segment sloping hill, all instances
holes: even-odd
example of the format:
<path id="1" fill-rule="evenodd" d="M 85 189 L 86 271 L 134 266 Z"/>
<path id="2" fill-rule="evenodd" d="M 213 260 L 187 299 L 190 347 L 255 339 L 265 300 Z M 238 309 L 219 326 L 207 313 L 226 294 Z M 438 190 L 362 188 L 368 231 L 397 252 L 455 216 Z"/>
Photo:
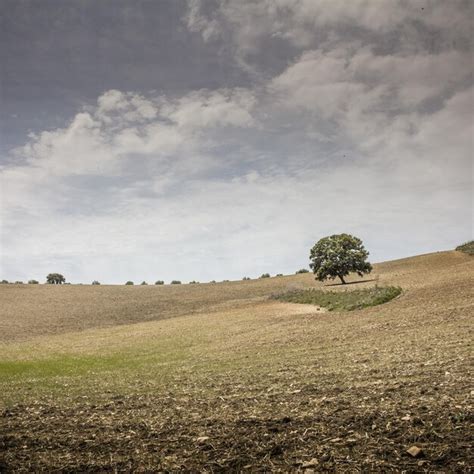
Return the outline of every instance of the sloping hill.
<path id="1" fill-rule="evenodd" d="M 211 284 L 151 286 L 33 285 L 0 285 L 0 299 L 2 303 L 0 310 L 0 342 L 28 339 L 39 335 L 56 334 L 87 329 L 165 319 L 195 313 L 215 312 L 227 307 L 247 306 L 276 293 L 297 288 L 320 287 L 330 290 L 344 290 L 352 288 L 336 284 L 316 282 L 312 273 L 272 278 Z M 444 282 L 450 274 L 471 271 L 472 259 L 460 252 L 452 251 L 413 257 L 375 265 L 371 277 L 363 280 L 355 276 L 347 281 L 362 281 L 358 288 L 378 284 L 399 286 L 408 289 L 427 286 Z"/>
<path id="2" fill-rule="evenodd" d="M 0 288 L 8 303 L 1 320 L 5 328 L 18 339 L 1 345 L 2 392 L 5 405 L 3 420 L 4 470 L 18 471 L 59 470 L 204 470 L 216 472 L 234 470 L 300 470 L 375 471 L 402 470 L 468 472 L 473 466 L 470 438 L 472 399 L 469 372 L 471 331 L 474 312 L 474 259 L 462 252 L 441 252 L 376 265 L 373 280 L 348 287 L 379 284 L 399 285 L 405 290 L 400 297 L 384 305 L 347 313 L 323 313 L 310 306 L 279 303 L 266 297 L 272 293 L 290 288 L 317 285 L 310 274 L 245 282 L 175 287 L 51 287 Z M 405 451 L 414 444 L 423 450 L 416 458 Z M 15 294 L 23 296 L 14 307 Z M 70 308 L 72 302 L 84 309 Z"/>

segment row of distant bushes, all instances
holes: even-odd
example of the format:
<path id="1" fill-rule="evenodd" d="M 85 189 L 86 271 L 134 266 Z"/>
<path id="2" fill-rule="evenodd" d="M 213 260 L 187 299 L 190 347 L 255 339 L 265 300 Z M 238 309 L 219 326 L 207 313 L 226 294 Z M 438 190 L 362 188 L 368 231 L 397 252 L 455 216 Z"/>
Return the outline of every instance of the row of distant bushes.
<path id="1" fill-rule="evenodd" d="M 4 279 L 0 281 L 0 284 L 22 284 L 25 282 L 21 281 L 15 281 L 9 282 L 9 281 Z M 39 281 L 35 280 L 30 280 L 29 279 L 28 284 L 39 284 Z"/>
<path id="2" fill-rule="evenodd" d="M 260 279 L 271 278 L 271 275 L 268 273 L 264 273 L 258 278 Z M 294 273 L 297 273 L 295 274 L 309 273 L 309 270 L 305 269 L 301 269 Z M 165 285 L 164 281 L 159 280 L 154 283 L 156 285 Z M 178 280 L 172 280 L 170 284 L 181 284 L 182 282 Z M 127 281 L 124 285 L 134 285 L 134 281 Z M 252 279 L 246 276 L 241 279 L 244 281 L 249 281 Z M 188 284 L 198 284 L 201 282 L 192 280 Z M 149 285 L 145 280 L 139 284 L 142 285 Z M 281 273 L 275 275 L 276 277 L 280 277 L 285 276 Z M 209 282 L 210 283 L 217 283 L 216 279 Z M 229 280 L 222 280 L 223 283 L 231 281 Z M 91 284 L 101 284 L 98 282 L 94 282 Z"/>
<path id="3" fill-rule="evenodd" d="M 308 269 L 303 268 L 295 272 L 295 274 L 300 274 L 309 273 Z M 268 273 L 263 273 L 258 279 L 271 278 L 271 275 Z M 156 285 L 165 285 L 164 281 L 159 280 L 154 283 Z M 170 284 L 181 284 L 181 281 L 177 280 L 173 280 Z M 127 281 L 124 285 L 134 285 L 134 281 Z M 249 281 L 252 279 L 246 276 L 241 279 L 244 281 Z M 192 280 L 188 284 L 198 284 L 201 282 Z M 139 284 L 142 285 L 149 285 L 145 280 Z M 281 273 L 279 273 L 274 276 L 279 277 L 285 276 Z M 217 283 L 216 279 L 209 282 L 210 283 Z M 221 282 L 228 282 L 231 280 L 224 280 Z M 98 282 L 94 282 L 91 284 L 101 284 Z"/>
<path id="4" fill-rule="evenodd" d="M 23 284 L 23 281 L 15 281 L 10 282 L 4 279 L 0 281 L 0 284 Z M 304 268 L 294 272 L 297 274 L 309 273 L 309 270 Z M 263 273 L 258 279 L 270 278 L 272 276 L 268 273 Z M 181 280 L 172 280 L 169 284 L 175 285 L 182 284 Z M 28 284 L 39 284 L 40 281 L 32 279 L 33 280 L 28 280 Z M 153 285 L 163 285 L 166 283 L 162 280 L 157 280 Z M 130 286 L 135 285 L 134 281 L 127 281 L 124 285 Z M 91 285 L 101 285 L 100 281 L 94 280 Z M 192 280 L 188 284 L 198 284 L 201 282 Z M 244 281 L 248 281 L 252 279 L 246 276 L 241 279 Z M 139 285 L 148 285 L 147 281 L 142 281 Z M 284 276 L 280 273 L 274 276 L 278 277 Z M 209 283 L 217 283 L 216 280 L 213 280 Z M 223 280 L 223 282 L 229 282 L 229 280 Z"/>
<path id="5" fill-rule="evenodd" d="M 153 284 L 158 285 L 163 285 L 166 283 L 162 280 L 158 280 Z M 181 284 L 181 281 L 177 280 L 173 280 L 172 279 L 171 284 Z M 132 281 L 128 281 L 124 284 L 127 285 L 134 285 L 134 282 Z M 147 285 L 149 284 L 145 281 L 143 281 L 139 284 L 142 285 Z M 94 283 L 92 284 L 101 284 L 98 282 Z M 199 283 L 192 281 L 194 282 L 190 282 L 190 284 L 193 283 Z"/>

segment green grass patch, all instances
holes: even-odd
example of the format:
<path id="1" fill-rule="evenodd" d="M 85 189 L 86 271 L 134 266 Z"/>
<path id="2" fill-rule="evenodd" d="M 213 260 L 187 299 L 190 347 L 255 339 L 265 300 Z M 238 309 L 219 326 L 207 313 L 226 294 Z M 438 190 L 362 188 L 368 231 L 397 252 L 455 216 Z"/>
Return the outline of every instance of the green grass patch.
<path id="1" fill-rule="evenodd" d="M 470 241 L 458 246 L 457 246 L 455 250 L 460 251 L 461 251 L 468 254 L 469 255 L 474 255 L 474 241 Z"/>
<path id="2" fill-rule="evenodd" d="M 181 351 L 159 351 L 147 353 L 145 349 L 135 353 L 131 351 L 125 351 L 119 354 L 105 355 L 76 356 L 70 355 L 55 356 L 47 359 L 4 361 L 0 361 L 0 381 L 30 378 L 39 379 L 68 376 L 81 376 L 90 374 L 126 370 L 137 370 L 143 367 L 161 366 L 171 364 L 185 360 L 185 354 Z"/>
<path id="3" fill-rule="evenodd" d="M 137 360 L 131 359 L 127 360 L 118 356 L 106 357 L 95 356 L 77 357 L 65 355 L 59 358 L 33 360 L 5 361 L 0 361 L 0 377 L 2 380 L 18 378 L 33 378 L 38 379 L 61 376 L 78 376 L 87 374 L 93 372 L 97 372 L 120 369 L 126 367 L 133 367 Z"/>
<path id="4" fill-rule="evenodd" d="M 287 302 L 305 304 L 311 304 L 326 308 L 330 311 L 350 311 L 378 305 L 385 303 L 400 295 L 402 291 L 400 287 L 376 287 L 357 290 L 335 291 L 325 291 L 317 289 L 296 290 L 280 295 L 275 296 L 275 299 Z"/>

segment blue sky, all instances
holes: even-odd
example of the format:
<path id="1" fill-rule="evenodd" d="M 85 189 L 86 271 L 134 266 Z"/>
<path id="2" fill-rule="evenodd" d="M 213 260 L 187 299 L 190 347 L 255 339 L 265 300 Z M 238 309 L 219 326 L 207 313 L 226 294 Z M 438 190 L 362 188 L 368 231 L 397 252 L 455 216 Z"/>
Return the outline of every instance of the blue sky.
<path id="1" fill-rule="evenodd" d="M 265 273 L 291 273 L 308 264 L 309 249 L 317 239 L 332 233 L 349 232 L 362 238 L 374 262 L 449 248 L 472 238 L 473 72 L 472 1 L 321 1 L 311 0 L 119 1 L 1 0 L 1 115 L 0 173 L 1 185 L 1 278 L 12 280 L 43 279 L 48 272 L 61 272 L 72 282 L 104 282 L 233 279 Z"/>

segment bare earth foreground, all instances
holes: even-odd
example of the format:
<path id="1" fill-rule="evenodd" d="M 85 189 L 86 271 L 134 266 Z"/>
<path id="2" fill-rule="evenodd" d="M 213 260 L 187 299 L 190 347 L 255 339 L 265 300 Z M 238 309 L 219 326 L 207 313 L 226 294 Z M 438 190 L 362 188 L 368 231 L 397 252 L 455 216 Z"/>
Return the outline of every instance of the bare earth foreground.
<path id="1" fill-rule="evenodd" d="M 473 388 L 469 378 L 471 329 L 474 310 L 474 258 L 456 251 L 425 255 L 376 265 L 372 281 L 347 286 L 347 290 L 373 284 L 402 286 L 403 295 L 381 306 L 345 313 L 322 312 L 311 306 L 281 303 L 268 298 L 275 292 L 318 285 L 310 274 L 243 282 L 159 287 L 0 285 L 0 367 L 2 403 L 0 452 L 0 472 L 201 471 L 343 471 L 468 472 L 474 468 L 471 439 Z M 406 452 L 412 445 L 422 449 L 416 457 Z M 325 287 L 345 291 L 342 287 Z"/>

